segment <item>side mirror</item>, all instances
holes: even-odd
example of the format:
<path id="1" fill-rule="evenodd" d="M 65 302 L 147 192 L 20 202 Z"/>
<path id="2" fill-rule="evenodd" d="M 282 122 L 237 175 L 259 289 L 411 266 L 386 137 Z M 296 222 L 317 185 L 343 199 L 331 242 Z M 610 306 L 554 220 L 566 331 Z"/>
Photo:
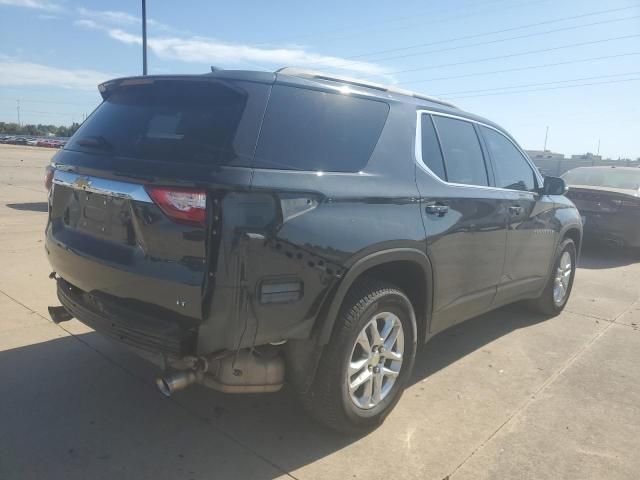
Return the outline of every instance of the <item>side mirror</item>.
<path id="1" fill-rule="evenodd" d="M 543 194 L 546 195 L 564 195 L 568 191 L 568 187 L 563 179 L 559 177 L 546 176 L 544 177 Z"/>

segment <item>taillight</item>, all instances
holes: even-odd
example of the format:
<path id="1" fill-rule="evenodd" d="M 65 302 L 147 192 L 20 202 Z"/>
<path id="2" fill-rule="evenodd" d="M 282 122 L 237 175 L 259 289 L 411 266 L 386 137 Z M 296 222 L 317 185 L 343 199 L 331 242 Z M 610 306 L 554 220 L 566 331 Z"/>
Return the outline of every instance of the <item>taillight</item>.
<path id="1" fill-rule="evenodd" d="M 175 222 L 191 225 L 204 225 L 206 218 L 206 192 L 201 190 L 181 188 L 147 186 L 146 189 L 151 197 L 163 212 Z"/>
<path id="2" fill-rule="evenodd" d="M 51 189 L 53 181 L 54 174 L 54 170 L 52 166 L 47 166 L 45 170 L 44 183 L 44 185 L 47 191 Z"/>

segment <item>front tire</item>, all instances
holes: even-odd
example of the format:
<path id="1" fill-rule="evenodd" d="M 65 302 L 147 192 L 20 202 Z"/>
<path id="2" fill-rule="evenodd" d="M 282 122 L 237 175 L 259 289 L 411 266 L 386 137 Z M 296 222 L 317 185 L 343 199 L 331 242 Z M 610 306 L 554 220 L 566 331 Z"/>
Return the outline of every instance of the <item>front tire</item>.
<path id="1" fill-rule="evenodd" d="M 573 240 L 567 238 L 562 241 L 558 247 L 554 264 L 545 288 L 540 296 L 536 299 L 529 301 L 528 305 L 531 309 L 550 316 L 556 316 L 563 310 L 569 298 L 573 285 L 575 274 L 577 255 L 577 251 Z"/>
<path id="2" fill-rule="evenodd" d="M 313 383 L 309 391 L 303 395 L 303 403 L 310 414 L 318 420 L 333 429 L 345 433 L 358 433 L 369 430 L 379 425 L 391 411 L 400 398 L 410 376 L 416 354 L 416 327 L 414 310 L 407 296 L 394 285 L 372 279 L 365 279 L 357 282 L 346 296 L 329 343 L 325 348 Z"/>

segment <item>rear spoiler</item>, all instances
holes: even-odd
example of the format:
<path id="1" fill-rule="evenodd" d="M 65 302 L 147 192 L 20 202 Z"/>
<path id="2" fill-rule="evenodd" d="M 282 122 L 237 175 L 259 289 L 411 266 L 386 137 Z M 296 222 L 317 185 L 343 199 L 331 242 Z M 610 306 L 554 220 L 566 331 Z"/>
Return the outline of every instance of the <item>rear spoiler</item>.
<path id="1" fill-rule="evenodd" d="M 115 91 L 121 87 L 133 85 L 137 85 L 152 84 L 156 81 L 162 80 L 185 81 L 213 81 L 236 80 L 244 80 L 256 82 L 272 84 L 275 80 L 275 74 L 271 72 L 257 72 L 233 70 L 215 70 L 210 73 L 202 74 L 162 75 L 139 76 L 118 78 L 104 82 L 98 85 L 98 89 L 104 101 Z"/>
<path id="2" fill-rule="evenodd" d="M 98 85 L 98 89 L 103 99 L 106 100 L 114 91 L 123 86 L 134 85 L 153 84 L 156 78 L 150 77 L 130 77 L 128 78 L 123 78 L 111 80 Z"/>

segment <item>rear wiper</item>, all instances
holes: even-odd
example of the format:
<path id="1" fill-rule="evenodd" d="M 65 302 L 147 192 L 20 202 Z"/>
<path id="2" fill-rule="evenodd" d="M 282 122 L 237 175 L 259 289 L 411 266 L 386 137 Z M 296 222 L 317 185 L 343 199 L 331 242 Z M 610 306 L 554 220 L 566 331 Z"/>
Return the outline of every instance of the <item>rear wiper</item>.
<path id="1" fill-rule="evenodd" d="M 113 150 L 113 145 L 103 136 L 100 135 L 96 136 L 89 136 L 80 138 L 74 142 L 81 146 L 96 148 L 104 150 Z"/>

